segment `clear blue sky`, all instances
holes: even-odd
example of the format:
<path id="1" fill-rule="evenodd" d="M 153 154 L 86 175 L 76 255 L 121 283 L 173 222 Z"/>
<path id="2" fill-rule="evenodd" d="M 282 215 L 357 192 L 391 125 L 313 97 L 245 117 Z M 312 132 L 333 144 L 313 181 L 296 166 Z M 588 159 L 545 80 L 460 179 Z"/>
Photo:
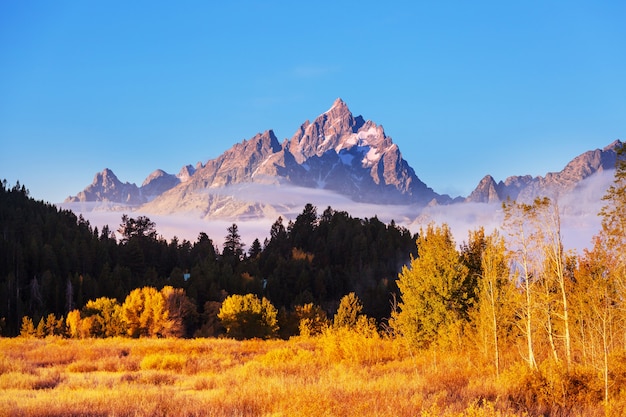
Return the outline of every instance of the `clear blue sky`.
<path id="1" fill-rule="evenodd" d="M 105 167 L 111 168 L 121 180 L 139 184 L 157 167 L 174 174 L 184 165 L 215 158 L 237 142 L 272 128 L 281 140 L 292 136 L 302 122 L 327 110 L 338 96 L 344 99 L 353 112 L 384 126 L 418 176 L 437 192 L 466 196 L 486 173 L 501 181 L 510 175 L 540 175 L 559 170 L 577 154 L 626 138 L 626 1 L 406 1 L 314 1 L 180 1 L 5 1 L 0 2 L 0 179 L 25 184 L 35 198 L 57 203 L 81 190 Z"/>

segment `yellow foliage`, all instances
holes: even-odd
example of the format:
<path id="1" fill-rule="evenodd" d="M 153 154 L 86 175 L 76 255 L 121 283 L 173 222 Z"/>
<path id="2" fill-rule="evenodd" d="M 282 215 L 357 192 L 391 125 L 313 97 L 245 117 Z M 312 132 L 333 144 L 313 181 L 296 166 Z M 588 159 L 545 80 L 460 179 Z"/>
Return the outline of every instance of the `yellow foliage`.
<path id="1" fill-rule="evenodd" d="M 226 298 L 222 304 L 218 317 L 226 329 L 229 336 L 239 339 L 252 338 L 268 338 L 273 336 L 278 330 L 277 317 L 278 313 L 275 307 L 264 297 L 260 300 L 255 294 L 247 294 L 245 295 L 233 295 Z"/>
<path id="2" fill-rule="evenodd" d="M 292 258 L 295 260 L 303 260 L 311 264 L 314 258 L 314 255 L 306 252 L 301 249 L 297 248 L 293 248 L 292 251 Z"/>
<path id="3" fill-rule="evenodd" d="M 222 417 L 236 415 L 293 416 L 325 415 L 398 417 L 419 416 L 477 416 L 502 417 L 551 413 L 555 415 L 605 415 L 593 371 L 582 369 L 567 371 L 556 365 L 545 366 L 532 373 L 526 365 L 507 367 L 499 379 L 474 364 L 471 352 L 452 353 L 434 350 L 411 352 L 403 350 L 397 340 L 345 329 L 327 329 L 321 336 L 283 340 L 192 339 L 188 340 L 144 338 L 77 339 L 35 338 L 0 339 L 0 393 L 0 416 L 8 409 L 11 415 L 45 416 L 96 415 L 172 416 L 207 415 Z M 609 415 L 617 415 L 626 408 L 622 379 L 615 377 L 613 403 L 606 409 Z"/>
<path id="4" fill-rule="evenodd" d="M 181 354 L 173 353 L 155 353 L 146 355 L 140 362 L 140 368 L 143 370 L 159 370 L 182 371 L 185 367 L 188 361 L 187 357 Z"/>
<path id="5" fill-rule="evenodd" d="M 153 287 L 146 287 L 133 290 L 127 297 L 122 307 L 122 316 L 126 324 L 128 335 L 132 337 L 137 337 L 144 336 L 155 337 L 163 334 L 169 328 L 168 313 L 163 295 Z"/>

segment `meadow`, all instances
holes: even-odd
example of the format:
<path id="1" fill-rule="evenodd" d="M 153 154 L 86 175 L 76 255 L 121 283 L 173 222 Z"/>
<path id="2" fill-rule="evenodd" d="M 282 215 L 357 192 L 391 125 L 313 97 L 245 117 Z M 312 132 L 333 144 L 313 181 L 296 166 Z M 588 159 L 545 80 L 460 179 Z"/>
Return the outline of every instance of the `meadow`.
<path id="1" fill-rule="evenodd" d="M 362 337 L 353 333 L 335 332 L 315 337 L 297 337 L 289 340 L 173 339 L 142 338 L 66 339 L 51 337 L 40 339 L 23 337 L 0 339 L 0 416 L 422 416 L 606 415 L 620 415 L 623 410 L 617 401 L 612 409 L 605 409 L 601 402 L 601 387 L 576 391 L 563 381 L 557 386 L 535 388 L 532 384 L 542 379 L 533 379 L 520 367 L 512 366 L 497 378 L 488 365 L 481 363 L 472 348 L 452 353 L 432 351 L 411 352 L 396 339 Z"/>

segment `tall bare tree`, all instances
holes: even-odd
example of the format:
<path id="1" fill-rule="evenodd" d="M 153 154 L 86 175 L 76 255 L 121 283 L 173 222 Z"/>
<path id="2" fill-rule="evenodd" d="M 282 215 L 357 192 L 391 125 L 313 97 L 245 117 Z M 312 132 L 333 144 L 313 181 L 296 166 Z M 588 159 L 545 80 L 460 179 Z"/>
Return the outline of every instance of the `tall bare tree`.
<path id="1" fill-rule="evenodd" d="M 537 279 L 536 255 L 537 249 L 532 245 L 537 240 L 533 237 L 536 232 L 528 223 L 528 219 L 532 219 L 537 215 L 534 206 L 513 201 L 507 201 L 503 204 L 504 214 L 504 227 L 510 238 L 510 244 L 513 268 L 514 273 L 524 294 L 524 301 L 520 313 L 523 323 L 520 329 L 525 334 L 527 351 L 525 360 L 531 369 L 537 369 L 537 364 L 534 346 L 533 321 L 535 310 L 535 283 Z"/>

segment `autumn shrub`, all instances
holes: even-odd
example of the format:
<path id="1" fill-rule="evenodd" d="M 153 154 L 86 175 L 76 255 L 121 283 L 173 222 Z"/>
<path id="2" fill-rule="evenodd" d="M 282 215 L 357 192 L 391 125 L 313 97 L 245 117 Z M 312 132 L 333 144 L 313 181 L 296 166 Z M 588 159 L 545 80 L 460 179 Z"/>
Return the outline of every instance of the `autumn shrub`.
<path id="1" fill-rule="evenodd" d="M 83 340 L 20 338 L 0 340 L 0 414 L 36 416 L 142 416 L 163 415 L 174 416 L 299 416 L 322 415 L 395 417 L 422 416 L 487 417 L 530 416 L 585 416 L 593 417 L 622 415 L 626 408 L 626 393 L 618 378 L 623 366 L 613 362 L 611 405 L 605 409 L 602 404 L 602 387 L 594 368 L 567 369 L 554 363 L 542 363 L 537 371 L 532 371 L 520 361 L 520 366 L 507 366 L 499 376 L 475 363 L 472 350 L 448 351 L 440 349 L 408 350 L 399 340 L 380 336 L 364 323 L 363 329 L 330 328 L 318 337 L 295 337 L 289 340 L 177 339 L 130 339 L 125 337 Z"/>
<path id="2" fill-rule="evenodd" d="M 363 364 L 373 364 L 395 359 L 397 351 L 392 345 L 396 342 L 391 339 L 382 338 L 379 334 L 371 321 L 362 315 L 359 324 L 353 329 L 346 327 L 334 328 L 336 327 L 327 328 L 319 337 L 319 341 L 323 354 L 328 361 L 335 362 L 348 361 Z"/>
<path id="3" fill-rule="evenodd" d="M 521 412 L 526 412 L 532 415 L 570 415 L 594 408 L 603 401 L 601 387 L 593 380 L 597 380 L 595 372 L 579 367 L 569 371 L 561 364 L 557 364 L 551 361 L 546 361 L 536 370 L 530 369 L 527 365 L 520 363 L 507 370 L 503 375 L 503 395 L 511 407 Z"/>
<path id="4" fill-rule="evenodd" d="M 325 311 L 319 306 L 312 303 L 299 306 L 296 306 L 294 313 L 299 323 L 299 334 L 302 336 L 315 336 L 321 334 L 330 324 Z"/>
<path id="5" fill-rule="evenodd" d="M 289 346 L 273 349 L 262 355 L 256 358 L 248 364 L 251 368 L 255 368 L 257 372 L 267 375 L 278 374 L 283 375 L 301 376 L 305 378 L 311 377 L 312 369 L 321 366 L 319 353 L 315 348 L 307 347 L 300 345 L 290 344 Z"/>
<path id="6" fill-rule="evenodd" d="M 170 370 L 179 372 L 183 370 L 188 362 L 188 358 L 182 354 L 174 353 L 156 353 L 147 355 L 140 361 L 140 368 L 143 370 Z"/>

